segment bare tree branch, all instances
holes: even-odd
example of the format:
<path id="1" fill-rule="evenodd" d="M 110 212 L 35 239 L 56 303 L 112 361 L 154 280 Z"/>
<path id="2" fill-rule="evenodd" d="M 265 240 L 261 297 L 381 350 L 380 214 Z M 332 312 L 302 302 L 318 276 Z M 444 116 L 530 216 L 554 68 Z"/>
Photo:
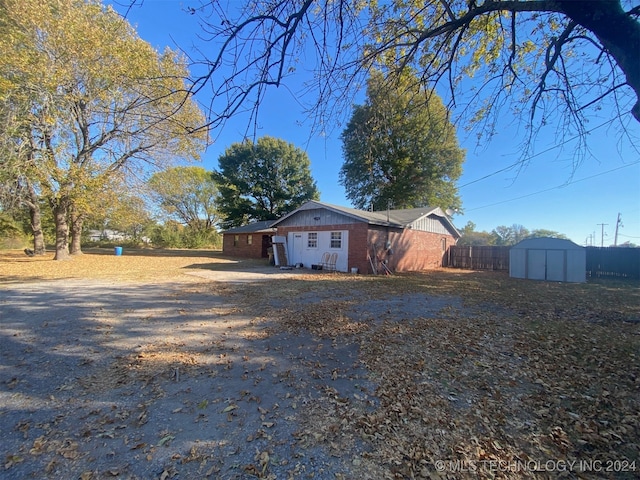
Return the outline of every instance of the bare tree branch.
<path id="1" fill-rule="evenodd" d="M 298 55 L 315 54 L 312 65 L 313 80 L 300 95 L 316 97 L 307 108 L 321 130 L 348 107 L 355 91 L 362 88 L 362 79 L 371 68 L 386 68 L 390 81 L 405 67 L 415 68 L 429 90 L 444 82 L 449 93 L 449 105 L 458 107 L 476 121 L 491 111 L 490 104 L 502 109 L 509 102 L 514 112 L 522 112 L 527 104 L 529 127 L 536 128 L 545 123 L 547 115 L 538 113 L 555 102 L 568 116 L 558 128 L 571 124 L 578 132 L 588 109 L 609 98 L 631 104 L 627 108 L 640 123 L 640 63 L 636 54 L 640 49 L 640 6 L 624 12 L 619 0 L 489 0 L 477 3 L 464 0 L 427 0 L 417 8 L 393 1 L 382 6 L 363 6 L 353 0 L 280 0 L 264 1 L 256 0 L 235 12 L 225 12 L 215 1 L 208 2 L 199 10 L 214 56 L 196 65 L 207 70 L 193 80 L 193 92 L 198 93 L 207 85 L 213 88 L 208 126 L 217 127 L 239 112 L 249 112 L 252 120 L 256 120 L 261 101 L 269 88 L 282 86 L 289 75 L 294 75 L 301 61 Z M 491 99 L 459 88 L 463 79 L 473 75 L 484 75 L 484 80 L 476 91 L 491 92 Z M 579 58 L 564 50 L 569 44 L 576 49 L 586 49 L 587 54 Z M 474 57 L 474 49 L 483 48 L 488 58 Z M 590 100 L 580 106 L 577 101 L 588 92 Z M 462 100 L 478 102 L 475 107 Z M 602 71 L 606 65 L 611 68 L 609 73 Z"/>

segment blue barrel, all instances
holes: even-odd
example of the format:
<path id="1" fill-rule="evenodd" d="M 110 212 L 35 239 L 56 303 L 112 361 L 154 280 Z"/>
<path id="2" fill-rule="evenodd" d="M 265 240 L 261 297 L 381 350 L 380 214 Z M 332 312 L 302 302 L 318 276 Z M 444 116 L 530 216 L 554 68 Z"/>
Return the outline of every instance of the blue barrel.
<path id="1" fill-rule="evenodd" d="M 114 252 L 116 256 L 121 256 L 123 251 L 123 247 L 118 246 L 114 248 Z"/>

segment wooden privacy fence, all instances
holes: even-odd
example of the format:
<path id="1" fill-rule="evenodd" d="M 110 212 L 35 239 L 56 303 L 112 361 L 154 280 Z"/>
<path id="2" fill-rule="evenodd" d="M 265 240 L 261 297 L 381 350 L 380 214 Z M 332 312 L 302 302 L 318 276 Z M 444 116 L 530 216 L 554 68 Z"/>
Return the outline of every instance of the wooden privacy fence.
<path id="1" fill-rule="evenodd" d="M 586 247 L 586 272 L 587 278 L 617 278 L 640 279 L 640 248 L 600 247 Z M 447 267 L 477 270 L 509 270 L 509 246 L 450 246 L 443 260 L 443 266 Z"/>
<path id="2" fill-rule="evenodd" d="M 469 269 L 476 270 L 509 270 L 509 251 L 510 247 L 506 246 L 450 246 L 444 259 L 444 266 L 448 267 Z"/>
<path id="3" fill-rule="evenodd" d="M 600 247 L 586 247 L 586 263 L 587 277 L 596 278 L 617 278 L 640 279 L 640 248 Z"/>

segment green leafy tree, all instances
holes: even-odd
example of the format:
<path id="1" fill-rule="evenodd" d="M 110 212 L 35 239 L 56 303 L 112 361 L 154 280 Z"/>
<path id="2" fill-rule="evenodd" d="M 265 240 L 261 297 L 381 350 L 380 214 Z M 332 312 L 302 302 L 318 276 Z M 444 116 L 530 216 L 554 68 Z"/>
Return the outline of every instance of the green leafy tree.
<path id="1" fill-rule="evenodd" d="M 216 200 L 218 190 L 211 173 L 200 167 L 192 166 L 190 167 L 175 167 L 153 174 L 148 183 L 152 197 L 163 210 L 168 217 L 178 221 L 189 227 L 193 232 L 202 232 L 211 231 L 220 220 L 217 209 Z"/>
<path id="2" fill-rule="evenodd" d="M 40 197 L 45 198 L 53 211 L 56 227 L 56 259 L 66 259 L 69 254 L 69 236 L 79 239 L 83 223 L 91 212 L 92 199 L 108 188 L 116 172 L 126 173 L 128 179 L 133 179 L 146 169 L 162 167 L 177 158 L 197 159 L 206 141 L 205 132 L 195 130 L 204 123 L 204 117 L 187 92 L 185 62 L 169 49 L 159 55 L 148 43 L 141 40 L 129 24 L 111 9 L 94 0 L 48 0 L 44 2 L 33 0 L 1 0 L 0 5 L 0 80 L 0 102 L 28 106 L 16 120 L 16 149 L 24 153 L 14 156 L 24 162 L 29 180 Z M 80 242 L 72 240 L 72 253 L 80 253 Z"/>
<path id="3" fill-rule="evenodd" d="M 155 225 L 148 206 L 140 189 L 130 189 L 122 175 L 114 175 L 109 189 L 102 190 L 99 195 L 93 198 L 93 203 L 97 206 L 92 206 L 86 220 L 85 224 L 91 228 L 103 231 L 109 229 L 124 233 L 132 243 L 140 243 L 145 232 Z M 82 233 L 87 234 L 86 230 Z"/>
<path id="4" fill-rule="evenodd" d="M 376 210 L 386 209 L 389 204 L 397 209 L 430 206 L 459 209 L 460 201 L 455 183 L 461 174 L 465 152 L 459 147 L 454 126 L 450 123 L 447 110 L 435 92 L 424 91 L 415 75 L 405 72 L 396 83 L 388 84 L 381 72 L 374 72 L 369 79 L 365 104 L 355 106 L 353 115 L 342 135 L 344 162 L 340 172 L 340 182 L 345 188 L 347 197 L 357 208 L 367 208 L 371 206 Z"/>
<path id="5" fill-rule="evenodd" d="M 569 239 L 566 235 L 558 232 L 546 229 L 535 229 L 529 234 L 528 238 L 534 238 L 545 237 L 563 239 Z"/>
<path id="6" fill-rule="evenodd" d="M 478 246 L 493 245 L 496 237 L 485 231 L 480 232 L 475 230 L 476 226 L 473 222 L 469 221 L 460 231 L 461 237 L 456 244 L 463 246 Z"/>
<path id="7" fill-rule="evenodd" d="M 169 220 L 163 224 L 157 225 L 153 228 L 151 235 L 151 240 L 154 246 L 169 248 L 184 248 L 185 246 L 184 242 L 185 234 L 184 235 L 185 226 L 180 223 L 173 220 Z"/>
<path id="8" fill-rule="evenodd" d="M 154 227 L 150 234 L 153 245 L 168 248 L 209 248 L 220 249 L 222 242 L 221 235 L 214 231 L 210 232 L 194 232 L 183 224 L 174 220 L 169 219 L 165 222 Z"/>
<path id="9" fill-rule="evenodd" d="M 28 123 L 25 119 L 29 114 L 30 103 L 23 97 L 7 96 L 0 104 L 0 123 L 3 127 L 0 134 L 0 157 L 3 161 L 0 165 L 0 201 L 4 209 L 27 208 L 29 215 L 34 255 L 41 255 L 45 253 L 45 239 L 42 224 L 42 214 L 40 198 L 31 175 L 34 171 L 33 151 L 30 141 L 30 131 Z"/>
<path id="10" fill-rule="evenodd" d="M 122 232 L 136 244 L 143 242 L 143 236 L 153 228 L 156 224 L 150 213 L 144 200 L 138 196 L 130 195 L 123 197 L 114 205 L 110 208 L 105 227 L 116 231 Z"/>
<path id="11" fill-rule="evenodd" d="M 505 226 L 498 226 L 490 233 L 485 231 L 479 232 L 475 230 L 476 226 L 473 222 L 469 221 L 460 231 L 462 235 L 456 245 L 463 245 L 480 246 L 487 245 L 510 246 L 528 238 L 547 237 L 565 239 L 569 238 L 565 235 L 555 231 L 544 229 L 538 229 L 531 231 L 521 225 L 515 224 L 509 227 Z"/>
<path id="12" fill-rule="evenodd" d="M 220 211 L 224 217 L 223 227 L 239 226 L 252 221 L 277 219 L 281 216 L 294 210 L 307 201 L 319 199 L 319 193 L 310 171 L 310 160 L 305 152 L 283 140 L 265 136 L 254 142 L 249 140 L 231 145 L 219 159 L 219 171 L 214 173 L 214 178 L 217 182 L 220 194 L 218 202 Z"/>
<path id="13" fill-rule="evenodd" d="M 12 215 L 0 209 L 0 248 L 22 248 L 24 245 L 26 236 L 19 221 L 15 219 Z"/>
<path id="14" fill-rule="evenodd" d="M 504 226 L 498 226 L 490 233 L 494 238 L 494 244 L 496 245 L 507 246 L 514 245 L 523 240 L 529 237 L 530 233 L 523 225 L 514 224 L 510 227 Z"/>

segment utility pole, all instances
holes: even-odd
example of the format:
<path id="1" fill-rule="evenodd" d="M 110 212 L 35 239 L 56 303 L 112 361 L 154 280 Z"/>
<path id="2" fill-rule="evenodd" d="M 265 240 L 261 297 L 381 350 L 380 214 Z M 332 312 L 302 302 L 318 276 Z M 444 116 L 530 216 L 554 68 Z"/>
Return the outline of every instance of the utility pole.
<path id="1" fill-rule="evenodd" d="M 603 247 L 604 233 L 604 226 L 606 226 L 609 224 L 600 223 L 602 224 L 596 224 L 601 226 L 601 247 Z"/>
<path id="2" fill-rule="evenodd" d="M 587 238 L 586 242 L 586 246 L 593 246 L 594 240 L 594 235 L 590 233 Z"/>
<path id="3" fill-rule="evenodd" d="M 618 233 L 618 231 L 619 227 L 623 227 L 624 225 L 622 224 L 621 215 L 619 212 L 618 215 L 616 225 L 614 241 L 614 246 L 617 247 Z"/>

